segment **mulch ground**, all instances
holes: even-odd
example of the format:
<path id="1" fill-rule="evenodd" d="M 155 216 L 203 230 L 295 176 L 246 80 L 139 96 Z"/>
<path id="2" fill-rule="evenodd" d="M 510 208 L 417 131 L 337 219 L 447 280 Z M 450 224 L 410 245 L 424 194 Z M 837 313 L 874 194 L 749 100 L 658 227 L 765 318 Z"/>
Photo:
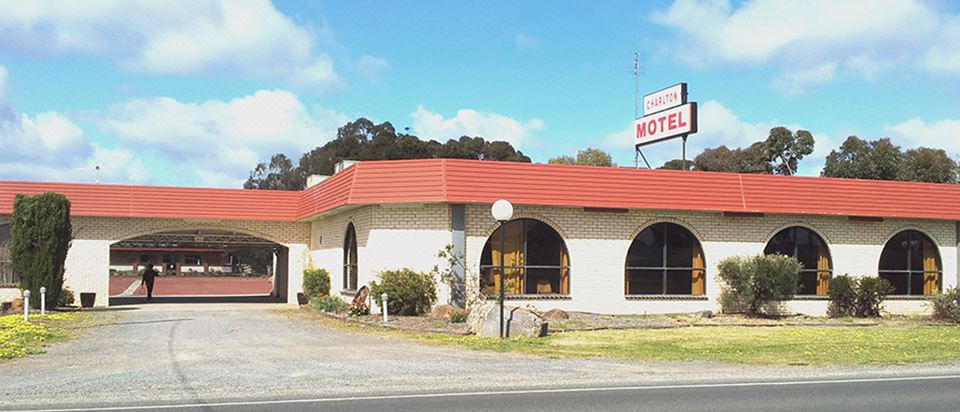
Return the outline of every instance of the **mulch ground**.
<path id="1" fill-rule="evenodd" d="M 421 316 L 410 316 L 390 315 L 387 323 L 384 323 L 381 314 L 374 314 L 363 316 L 351 316 L 347 313 L 326 312 L 320 311 L 308 305 L 302 305 L 301 309 L 321 314 L 327 317 L 342 321 L 390 329 L 404 330 L 425 333 L 438 333 L 452 335 L 468 335 L 470 334 L 466 323 L 452 323 L 445 319 L 434 317 L 429 315 Z"/>

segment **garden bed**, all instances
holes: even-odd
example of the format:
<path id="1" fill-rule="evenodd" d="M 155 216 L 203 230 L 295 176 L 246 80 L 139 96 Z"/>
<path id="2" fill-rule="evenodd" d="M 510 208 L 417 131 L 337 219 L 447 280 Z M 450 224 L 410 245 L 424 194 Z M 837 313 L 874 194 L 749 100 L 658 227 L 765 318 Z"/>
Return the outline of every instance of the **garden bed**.
<path id="1" fill-rule="evenodd" d="M 469 335 L 467 323 L 452 323 L 445 319 L 428 315 L 420 316 L 408 316 L 392 315 L 388 317 L 389 322 L 384 323 L 381 314 L 373 314 L 362 316 L 352 316 L 345 312 L 327 312 L 319 310 L 308 305 L 302 305 L 301 310 L 314 312 L 330 318 L 346 322 L 378 327 L 388 329 L 403 330 L 422 333 L 435 333 L 459 336 Z"/>

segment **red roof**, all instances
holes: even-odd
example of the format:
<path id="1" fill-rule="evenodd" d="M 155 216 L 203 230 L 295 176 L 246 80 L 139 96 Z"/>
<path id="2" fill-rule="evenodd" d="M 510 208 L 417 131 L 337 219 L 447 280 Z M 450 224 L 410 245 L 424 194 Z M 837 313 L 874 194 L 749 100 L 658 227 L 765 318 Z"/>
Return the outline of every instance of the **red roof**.
<path id="1" fill-rule="evenodd" d="M 35 194 L 47 192 L 63 193 L 71 202 L 71 215 L 78 216 L 142 217 L 151 218 L 244 219 L 276 221 L 295 221 L 297 205 L 300 198 L 300 192 L 285 191 L 172 187 L 93 184 L 14 182 L 0 182 L 0 214 L 12 214 L 14 194 Z"/>
<path id="2" fill-rule="evenodd" d="M 426 159 L 420 160 L 370 161 L 360 162 L 302 192 L 46 183 L 0 182 L 0 214 L 10 214 L 14 193 L 62 192 L 72 200 L 74 215 L 279 220 L 296 221 L 349 205 L 401 203 L 490 203 L 502 198 L 521 205 L 730 212 L 804 214 L 960 220 L 960 185 L 743 174 L 535 164 L 451 159 Z"/>

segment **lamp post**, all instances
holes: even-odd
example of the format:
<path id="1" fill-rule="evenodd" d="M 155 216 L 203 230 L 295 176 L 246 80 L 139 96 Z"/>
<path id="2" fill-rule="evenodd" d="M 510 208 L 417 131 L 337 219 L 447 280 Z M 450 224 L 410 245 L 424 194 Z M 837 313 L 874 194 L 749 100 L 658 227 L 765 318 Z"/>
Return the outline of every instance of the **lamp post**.
<path id="1" fill-rule="evenodd" d="M 512 218 L 513 212 L 513 207 L 511 203 L 503 198 L 495 202 L 491 208 L 491 212 L 494 218 L 499 222 L 500 240 L 500 252 L 501 254 L 499 272 L 499 293 L 498 297 L 500 310 L 500 317 L 499 334 L 501 339 L 505 338 L 504 331 L 504 307 L 505 285 L 505 234 L 504 225 Z"/>

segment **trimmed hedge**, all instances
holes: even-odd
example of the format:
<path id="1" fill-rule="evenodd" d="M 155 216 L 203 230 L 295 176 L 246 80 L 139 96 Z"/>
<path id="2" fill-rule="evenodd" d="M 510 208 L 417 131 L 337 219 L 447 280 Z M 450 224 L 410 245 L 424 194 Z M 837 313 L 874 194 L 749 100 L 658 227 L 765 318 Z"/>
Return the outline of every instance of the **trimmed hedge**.
<path id="1" fill-rule="evenodd" d="M 381 294 L 385 292 L 388 296 L 388 310 L 389 314 L 410 315 L 421 315 L 428 312 L 436 300 L 436 283 L 433 275 L 429 273 L 420 273 L 407 268 L 398 270 L 384 271 L 378 274 L 379 281 L 371 282 L 371 293 L 376 303 L 382 307 Z"/>
<path id="2" fill-rule="evenodd" d="M 46 295 L 47 305 L 52 307 L 59 303 L 63 282 L 65 260 L 72 238 L 72 231 L 69 200 L 61 194 L 50 192 L 37 195 L 16 195 L 11 220 L 11 259 L 14 272 L 20 277 L 20 288 L 31 291 L 36 298 L 30 300 L 31 307 L 40 307 L 39 288 L 46 287 Z"/>
<path id="3" fill-rule="evenodd" d="M 312 298 L 322 298 L 328 296 L 330 293 L 330 277 L 328 272 L 324 269 L 306 269 L 303 273 L 302 287 L 304 294 Z"/>

